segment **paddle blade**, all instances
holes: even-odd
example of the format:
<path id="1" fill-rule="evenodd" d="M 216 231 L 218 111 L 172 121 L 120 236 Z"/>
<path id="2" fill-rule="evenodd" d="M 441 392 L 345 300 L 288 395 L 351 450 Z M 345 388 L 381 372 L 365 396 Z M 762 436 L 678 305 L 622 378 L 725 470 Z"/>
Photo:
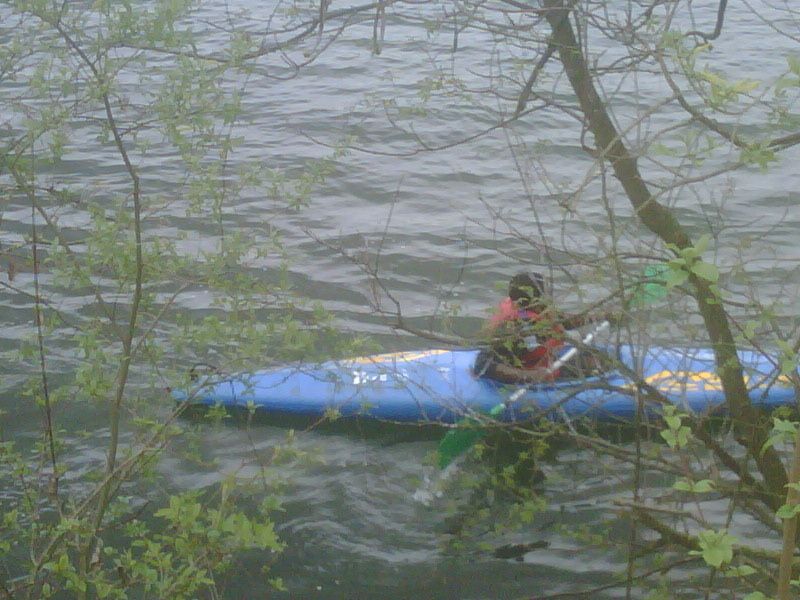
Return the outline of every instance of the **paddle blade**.
<path id="1" fill-rule="evenodd" d="M 637 291 L 632 300 L 633 304 L 640 307 L 646 306 L 654 303 L 666 297 L 669 291 L 666 285 L 665 275 L 669 268 L 665 263 L 645 266 L 644 275 L 646 282 L 638 286 Z"/>
<path id="2" fill-rule="evenodd" d="M 460 455 L 467 450 L 486 434 L 486 430 L 478 427 L 474 425 L 451 429 L 443 438 L 439 443 L 438 452 L 438 465 L 440 469 L 444 469 Z"/>
<path id="3" fill-rule="evenodd" d="M 467 450 L 486 434 L 486 426 L 473 419 L 465 419 L 459 423 L 457 428 L 452 429 L 448 431 L 441 441 L 438 448 L 438 464 L 441 470 L 445 468 L 456 458 Z M 506 408 L 506 403 L 500 403 L 487 412 L 490 417 L 496 418 L 503 414 Z"/>

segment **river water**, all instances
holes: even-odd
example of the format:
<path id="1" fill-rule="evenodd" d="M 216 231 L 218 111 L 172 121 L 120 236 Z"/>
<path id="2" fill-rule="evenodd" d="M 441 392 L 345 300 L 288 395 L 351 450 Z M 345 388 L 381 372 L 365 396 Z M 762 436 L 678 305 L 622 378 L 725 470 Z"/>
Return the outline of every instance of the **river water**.
<path id="1" fill-rule="evenodd" d="M 418 327 L 458 305 L 450 327 L 459 334 L 474 334 L 506 279 L 523 265 L 548 272 L 565 304 L 572 309 L 612 288 L 611 272 L 588 262 L 606 255 L 610 233 L 596 180 L 564 211 L 565 192 L 586 179 L 592 163 L 582 151 L 575 121 L 557 110 L 535 112 L 508 131 L 500 129 L 436 152 L 419 152 L 415 134 L 430 146 L 447 146 L 485 130 L 514 108 L 513 102 L 478 93 L 506 51 L 485 32 L 463 32 L 455 59 L 450 60 L 450 34 L 430 35 L 419 24 L 424 8 L 411 6 L 387 24 L 381 55 L 371 54 L 371 22 L 352 27 L 295 78 L 269 77 L 292 74 L 276 55 L 244 83 L 242 124 L 234 132 L 246 139 L 231 161 L 261 160 L 265 167 L 295 174 L 349 135 L 358 147 L 337 160 L 333 173 L 313 189 L 308 208 L 287 212 L 259 189 L 246 193 L 236 206 L 226 207 L 226 227 L 255 233 L 271 226 L 281 232 L 291 257 L 290 277 L 299 291 L 333 311 L 342 330 L 367 336 L 385 350 L 428 347 L 430 342 L 392 331 L 371 306 L 371 283 L 362 270 L 328 245 L 380 258 L 380 276 Z M 547 509 L 525 530 L 507 535 L 484 534 L 490 544 L 547 542 L 549 547 L 526 553 L 523 561 L 501 560 L 475 548 L 460 553 L 446 551 L 442 507 L 413 500 L 429 469 L 424 467 L 437 442 L 415 431 L 362 431 L 354 427 L 343 432 L 298 431 L 293 444 L 314 458 L 272 466 L 271 476 L 287 479 L 280 491 L 285 509 L 274 517 L 286 550 L 274 559 L 270 576 L 280 576 L 290 591 L 273 596 L 290 598 L 514 598 L 575 591 L 604 582 L 625 569 L 626 557 L 564 535 L 565 525 L 625 541 L 627 528 L 614 519 L 614 502 L 630 496 L 632 476 L 625 467 L 568 446 L 546 470 Z M 798 315 L 800 240 L 800 154 L 792 149 L 766 171 L 749 168 L 664 196 L 693 234 L 714 230 L 716 258 L 723 271 L 738 263 L 765 302 L 775 302 L 778 315 Z M 204 425 L 193 440 L 206 462 L 187 461 L 176 447 L 168 450 L 160 471 L 173 490 L 200 489 L 216 484 L 226 472 L 254 475 L 272 448 L 284 442 L 288 429 L 261 422 L 251 427 Z M 731 3 L 723 34 L 703 60 L 732 77 L 774 81 L 786 71 L 786 56 L 800 53 L 797 43 L 778 34 L 741 3 Z M 78 127 L 54 179 L 81 182 L 92 197 L 128 185 L 115 155 L 99 148 L 89 126 Z M 5 434 L 22 439 L 36 437 L 41 416 L 20 394 L 26 372 L 10 358 L 1 368 L 0 397 Z M 78 470 L 102 459 L 107 434 L 104 421 L 87 408 L 57 413 L 64 426 L 88 432 L 70 445 L 69 463 Z M 28 296 L 0 291 L 0 351 L 9 358 L 31 332 L 33 308 Z M 624 127 L 667 93 L 652 77 L 622 80 L 613 106 Z M 408 106 L 419 103 L 421 86 L 439 73 L 462 76 L 468 92 L 430 100 L 426 114 L 397 118 L 405 133 L 392 126 L 385 114 L 398 116 L 389 101 Z M 265 597 L 270 589 L 258 567 L 263 556 L 249 555 L 224 582 L 228 597 Z M 143 183 L 151 193 L 169 194 L 181 180 L 178 162 L 169 150 L 157 150 L 157 159 L 143 166 Z M 624 199 L 610 179 L 609 193 L 626 249 L 645 253 L 652 239 L 637 228 Z M 21 240 L 30 229 L 30 209 L 11 200 L 2 213 L 3 248 Z M 196 13 L 198 27 L 245 8 L 251 18 L 268 18 L 273 4 L 245 2 L 239 7 L 212 2 Z M 163 236 L 184 233 L 193 241 L 215 232 L 203 221 L 184 216 L 163 222 Z M 692 334 L 679 329 L 666 307 L 649 334 L 677 342 Z M 200 289 L 179 299 L 179 308 L 190 315 L 206 315 L 210 299 Z M 695 14 L 681 17 L 705 30 L 712 30 L 716 2 L 695 3 Z M 768 133 L 758 106 L 750 116 L 729 118 L 746 134 Z M 646 125 L 654 130 L 686 118 L 670 106 Z M 92 297 L 58 297 L 60 309 L 79 315 Z M 719 151 L 701 168 L 709 170 L 736 159 L 736 153 Z M 53 369 L 70 369 L 72 359 L 55 357 Z M 15 284 L 30 291 L 31 280 L 22 272 Z M 798 23 L 787 19 L 779 24 L 799 36 Z M 776 14 L 759 2 L 755 9 L 769 20 Z M 613 599 L 622 593 L 614 589 L 592 597 Z M 663 174 L 655 164 L 642 165 L 654 175 Z M 550 81 L 566 101 L 565 88 Z"/>

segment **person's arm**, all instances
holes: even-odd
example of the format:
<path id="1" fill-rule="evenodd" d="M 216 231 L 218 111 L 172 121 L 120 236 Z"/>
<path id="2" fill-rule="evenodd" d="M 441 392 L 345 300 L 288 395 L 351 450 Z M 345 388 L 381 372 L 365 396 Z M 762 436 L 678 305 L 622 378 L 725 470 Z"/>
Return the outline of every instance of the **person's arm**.
<path id="1" fill-rule="evenodd" d="M 578 314 L 569 314 L 558 312 L 557 319 L 558 323 L 563 327 L 568 330 L 576 329 L 585 325 L 590 321 L 586 313 Z"/>
<path id="2" fill-rule="evenodd" d="M 576 314 L 572 314 L 561 311 L 551 304 L 543 301 L 537 310 L 539 317 L 533 326 L 534 330 L 538 329 L 543 333 L 545 338 L 550 337 L 550 331 L 555 331 L 559 327 L 569 330 L 576 329 L 583 326 L 594 319 L 590 318 L 587 312 Z"/>
<path id="3" fill-rule="evenodd" d="M 526 369 L 513 367 L 497 361 L 493 361 L 489 365 L 484 374 L 486 376 L 496 381 L 507 384 L 526 385 L 530 385 L 544 382 L 552 379 L 552 374 L 547 368 L 540 368 Z"/>

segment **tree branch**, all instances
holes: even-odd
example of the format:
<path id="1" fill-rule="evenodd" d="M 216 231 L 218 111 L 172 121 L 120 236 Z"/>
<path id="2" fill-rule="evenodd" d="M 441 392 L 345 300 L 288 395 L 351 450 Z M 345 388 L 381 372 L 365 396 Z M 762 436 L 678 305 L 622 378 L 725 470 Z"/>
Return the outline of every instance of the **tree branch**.
<path id="1" fill-rule="evenodd" d="M 723 25 L 727 3 L 727 0 L 720 0 L 718 8 L 717 18 L 715 28 L 711 34 L 707 34 L 696 30 L 688 32 L 685 36 L 694 36 L 701 37 L 706 42 L 717 39 L 721 32 Z"/>
<path id="2" fill-rule="evenodd" d="M 636 161 L 624 144 L 593 83 L 593 78 L 568 18 L 569 11 L 562 0 L 545 0 L 546 17 L 553 31 L 553 42 L 558 45 L 560 59 L 596 142 L 611 165 L 639 219 L 665 243 L 683 249 L 694 246 L 692 241 L 672 212 L 655 200 L 641 176 Z M 756 463 L 769 488 L 770 507 L 777 509 L 782 503 L 782 497 L 787 475 L 779 456 L 772 448 L 761 452 L 768 437 L 768 429 L 762 416 L 751 406 L 735 341 L 729 326 L 728 317 L 709 282 L 691 273 L 689 280 L 714 351 L 717 368 L 733 422 L 735 437 Z"/>

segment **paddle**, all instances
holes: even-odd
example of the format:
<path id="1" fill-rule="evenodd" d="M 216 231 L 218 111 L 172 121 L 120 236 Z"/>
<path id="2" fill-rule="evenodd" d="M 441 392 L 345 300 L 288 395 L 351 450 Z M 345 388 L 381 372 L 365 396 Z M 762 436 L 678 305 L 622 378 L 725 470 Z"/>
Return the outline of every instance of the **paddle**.
<path id="1" fill-rule="evenodd" d="M 440 442 L 438 450 L 438 465 L 440 469 L 444 469 L 479 440 L 486 435 L 486 431 L 475 418 L 462 420 L 459 426 L 448 431 Z M 644 276 L 647 282 L 638 287 L 637 292 L 626 305 L 645 306 L 665 297 L 668 293 L 663 277 L 664 272 L 668 267 L 662 264 L 646 266 Z M 517 401 L 523 394 L 529 390 L 529 386 L 521 386 L 506 401 L 495 406 L 489 411 L 488 416 L 497 417 L 511 404 Z M 548 373 L 552 374 L 562 367 L 579 353 L 579 346 L 573 346 L 548 369 Z M 592 331 L 585 336 L 581 342 L 582 346 L 589 345 L 599 333 L 608 328 L 610 324 L 608 320 L 604 320 Z"/>
<path id="2" fill-rule="evenodd" d="M 441 469 L 445 468 L 458 456 L 464 452 L 480 439 L 486 435 L 486 429 L 481 427 L 475 418 L 463 420 L 459 426 L 448 431 L 440 442 L 438 450 L 438 464 Z M 517 401 L 523 394 L 529 390 L 529 386 L 521 386 L 505 401 L 493 407 L 487 414 L 492 417 L 499 416 L 510 405 Z M 570 349 L 547 369 L 547 374 L 552 375 L 578 354 L 579 348 L 574 346 Z M 597 335 L 610 326 L 609 321 L 604 320 L 591 332 L 586 335 L 581 341 L 582 345 L 589 345 Z"/>

